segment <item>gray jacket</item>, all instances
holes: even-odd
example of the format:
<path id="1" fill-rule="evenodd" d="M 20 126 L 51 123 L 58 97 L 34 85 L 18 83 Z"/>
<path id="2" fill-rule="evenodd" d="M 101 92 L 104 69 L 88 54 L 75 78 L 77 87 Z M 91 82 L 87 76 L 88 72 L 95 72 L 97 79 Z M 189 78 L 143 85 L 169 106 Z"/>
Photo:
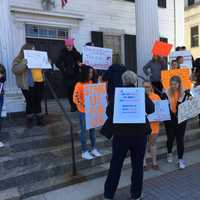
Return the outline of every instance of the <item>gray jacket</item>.
<path id="1" fill-rule="evenodd" d="M 15 59 L 13 62 L 12 67 L 12 72 L 15 74 L 16 78 L 16 82 L 18 87 L 24 90 L 28 90 L 29 89 L 28 80 L 29 71 L 27 65 L 26 65 L 21 62 L 23 61 L 19 59 Z"/>
<path id="2" fill-rule="evenodd" d="M 166 70 L 167 69 L 167 65 L 165 61 L 164 60 L 154 61 L 153 60 L 149 61 L 143 68 L 143 72 L 144 70 L 145 75 L 149 77 L 150 75 L 150 80 L 153 82 L 157 82 L 161 81 L 161 72 L 162 70 Z"/>

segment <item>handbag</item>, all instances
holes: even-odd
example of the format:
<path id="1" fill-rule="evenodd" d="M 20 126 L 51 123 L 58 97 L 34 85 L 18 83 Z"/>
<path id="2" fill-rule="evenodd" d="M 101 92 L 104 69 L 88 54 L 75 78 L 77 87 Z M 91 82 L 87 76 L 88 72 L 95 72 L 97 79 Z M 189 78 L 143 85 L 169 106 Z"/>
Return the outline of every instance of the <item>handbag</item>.
<path id="1" fill-rule="evenodd" d="M 111 120 L 107 119 L 102 127 L 100 131 L 101 135 L 102 135 L 108 139 L 110 140 L 113 136 L 114 135 L 114 131 L 115 129 L 113 124 Z"/>

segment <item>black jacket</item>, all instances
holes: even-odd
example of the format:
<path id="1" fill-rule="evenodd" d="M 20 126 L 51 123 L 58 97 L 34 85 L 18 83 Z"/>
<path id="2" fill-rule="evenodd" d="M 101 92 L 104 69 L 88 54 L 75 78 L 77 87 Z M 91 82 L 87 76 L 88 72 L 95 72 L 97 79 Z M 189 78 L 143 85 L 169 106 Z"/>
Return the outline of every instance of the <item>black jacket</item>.
<path id="1" fill-rule="evenodd" d="M 79 67 L 78 62 L 81 62 L 81 56 L 79 52 L 75 49 L 73 51 L 69 52 L 65 47 L 60 53 L 60 54 L 56 62 L 56 65 L 60 70 L 62 72 L 65 79 L 73 81 L 78 77 L 79 71 Z"/>
<path id="2" fill-rule="evenodd" d="M 116 86 L 117 87 L 122 87 L 122 78 L 121 78 L 123 73 L 127 70 L 125 66 L 116 64 L 114 64 L 109 67 L 109 68 L 105 73 L 102 78 L 104 82 L 105 81 L 108 82 L 107 92 L 108 94 L 108 98 L 110 102 L 114 96 Z"/>
<path id="3" fill-rule="evenodd" d="M 144 124 L 113 124 L 114 107 L 114 100 L 110 102 L 107 108 L 107 112 L 106 113 L 108 117 L 108 122 L 109 120 L 112 125 L 114 130 L 114 134 L 124 135 L 126 136 L 137 135 L 145 134 L 146 135 L 151 133 L 151 130 L 149 122 L 146 116 L 146 123 Z M 150 100 L 148 96 L 146 94 L 145 99 L 145 104 L 146 114 L 152 114 L 155 110 L 154 103 Z"/>
<path id="4" fill-rule="evenodd" d="M 0 64 L 0 72 L 3 76 L 0 78 L 0 82 L 1 84 L 5 82 L 6 80 L 6 70 L 4 66 Z M 4 94 L 4 90 L 2 88 L 2 92 L 1 90 L 0 95 L 3 95 Z"/>

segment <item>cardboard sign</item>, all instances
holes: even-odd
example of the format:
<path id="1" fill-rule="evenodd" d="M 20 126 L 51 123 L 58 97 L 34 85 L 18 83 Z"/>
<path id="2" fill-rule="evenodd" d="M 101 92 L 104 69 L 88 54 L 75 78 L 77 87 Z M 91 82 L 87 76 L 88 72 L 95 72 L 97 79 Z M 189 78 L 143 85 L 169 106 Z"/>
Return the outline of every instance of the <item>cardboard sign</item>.
<path id="1" fill-rule="evenodd" d="M 85 46 L 83 49 L 83 64 L 89 65 L 96 69 L 103 70 L 107 70 L 112 64 L 112 49 L 104 48 L 95 47 Z"/>
<path id="2" fill-rule="evenodd" d="M 85 105 L 86 123 L 86 129 L 89 130 L 89 129 L 99 127 L 103 125 L 107 118 L 106 114 L 107 100 L 106 84 L 104 83 L 100 83 L 102 84 L 88 84 L 84 85 L 84 95 Z"/>
<path id="3" fill-rule="evenodd" d="M 171 50 L 173 46 L 172 44 L 164 43 L 166 42 L 156 41 L 154 45 L 152 50 L 152 54 L 157 56 L 168 57 L 168 54 L 169 56 Z"/>
<path id="4" fill-rule="evenodd" d="M 187 68 L 182 68 L 184 69 L 179 69 L 165 70 L 161 72 L 161 76 L 162 82 L 164 89 L 169 89 L 170 85 L 170 79 L 174 76 L 179 76 L 181 78 L 182 82 L 183 89 L 188 90 L 186 89 L 191 89 L 192 85 L 192 83 L 190 79 L 190 70 Z"/>
<path id="5" fill-rule="evenodd" d="M 172 53 L 169 58 L 171 64 L 172 60 L 177 60 L 175 59 L 179 56 L 182 56 L 184 59 L 184 63 L 182 65 L 183 68 L 186 67 L 190 68 L 191 70 L 192 68 L 193 63 L 192 65 L 193 61 L 192 60 L 192 55 L 190 51 L 176 51 L 172 52 Z"/>
<path id="6" fill-rule="evenodd" d="M 42 51 L 28 50 L 24 50 L 24 58 L 27 59 L 28 64 L 27 64 L 29 69 L 51 69 L 51 66 L 48 60 L 48 57 L 47 52 Z"/>
<path id="7" fill-rule="evenodd" d="M 178 122 L 179 124 L 187 120 L 195 117 L 199 115 L 200 113 L 200 97 L 195 97 L 191 100 L 186 101 L 179 105 L 178 110 Z"/>
<path id="8" fill-rule="evenodd" d="M 128 124 L 141 123 L 146 123 L 145 112 L 145 93 L 144 88 L 116 88 L 115 91 L 114 113 L 113 121 L 114 123 L 123 124 L 130 123 Z"/>
<path id="9" fill-rule="evenodd" d="M 192 88 L 190 92 L 191 92 L 192 96 L 196 97 L 200 96 L 200 85 L 194 88 Z"/>
<path id="10" fill-rule="evenodd" d="M 161 122 L 171 120 L 170 112 L 169 108 L 169 104 L 168 100 L 161 100 L 157 101 L 154 101 L 155 107 L 155 112 L 150 115 L 148 115 L 148 118 L 150 122 Z"/>

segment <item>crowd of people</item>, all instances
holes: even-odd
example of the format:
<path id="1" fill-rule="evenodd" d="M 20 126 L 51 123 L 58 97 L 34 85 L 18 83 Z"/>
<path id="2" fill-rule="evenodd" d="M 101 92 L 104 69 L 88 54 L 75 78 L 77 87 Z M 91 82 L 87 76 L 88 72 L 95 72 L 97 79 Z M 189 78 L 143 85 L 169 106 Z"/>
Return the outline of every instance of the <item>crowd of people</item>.
<path id="1" fill-rule="evenodd" d="M 73 38 L 64 40 L 65 47 L 61 52 L 55 64 L 61 72 L 71 110 L 72 113 L 78 110 L 81 130 L 80 135 L 80 141 L 82 149 L 82 158 L 88 160 L 102 156 L 97 147 L 96 142 L 95 129 L 86 130 L 84 92 L 84 85 L 102 82 L 107 82 L 107 93 L 108 105 L 106 113 L 108 117 L 101 131 L 107 138 L 112 138 L 112 156 L 107 179 L 105 185 L 105 199 L 113 199 L 118 185 L 123 164 L 129 150 L 132 164 L 131 191 L 131 199 L 142 199 L 143 175 L 143 171 L 152 168 L 158 171 L 159 167 L 157 159 L 157 140 L 160 130 L 160 122 L 149 122 L 146 115 L 146 123 L 140 124 L 114 124 L 113 122 L 115 87 L 137 87 L 138 78 L 136 74 L 125 66 L 115 62 L 107 71 L 100 72 L 89 66 L 82 64 L 82 57 L 75 47 Z M 143 83 L 145 90 L 145 102 L 146 114 L 151 114 L 156 110 L 153 101 L 162 100 L 168 100 L 169 104 L 171 120 L 164 122 L 167 139 L 167 163 L 173 163 L 173 155 L 172 151 L 174 142 L 176 138 L 178 157 L 178 165 L 181 170 L 187 166 L 183 159 L 184 151 L 184 137 L 186 129 L 186 121 L 180 124 L 178 122 L 178 105 L 195 96 L 194 91 L 184 90 L 182 86 L 182 82 L 179 76 L 173 76 L 170 80 L 170 86 L 168 90 L 164 90 L 161 78 L 161 71 L 169 69 L 165 59 L 158 56 L 154 55 L 150 61 L 145 65 L 143 69 L 146 79 Z M 12 71 L 16 78 L 16 83 L 21 90 L 26 102 L 26 124 L 28 128 L 32 128 L 34 124 L 35 119 L 38 126 L 44 126 L 44 117 L 42 112 L 41 103 L 43 95 L 44 85 L 45 80 L 41 69 L 29 69 L 27 65 L 27 61 L 24 56 L 24 50 L 37 50 L 33 44 L 27 43 L 21 49 L 19 53 L 13 62 Z M 193 62 L 192 79 L 194 83 L 194 88 L 200 87 L 200 58 Z M 6 80 L 6 72 L 4 66 L 0 64 L 0 82 L 1 86 L 0 97 L 0 112 L 2 111 L 4 91 L 2 86 Z M 184 61 L 183 56 L 179 56 L 171 62 L 171 69 L 180 69 Z M 147 154 L 149 150 L 152 158 L 152 166 L 147 161 Z M 87 137 L 88 133 L 91 143 L 91 150 L 87 144 Z M 183 51 L 186 47 L 178 47 L 176 51 Z M 91 43 L 87 43 L 88 46 L 95 46 Z M 0 141 L 0 146 L 3 145 Z"/>

